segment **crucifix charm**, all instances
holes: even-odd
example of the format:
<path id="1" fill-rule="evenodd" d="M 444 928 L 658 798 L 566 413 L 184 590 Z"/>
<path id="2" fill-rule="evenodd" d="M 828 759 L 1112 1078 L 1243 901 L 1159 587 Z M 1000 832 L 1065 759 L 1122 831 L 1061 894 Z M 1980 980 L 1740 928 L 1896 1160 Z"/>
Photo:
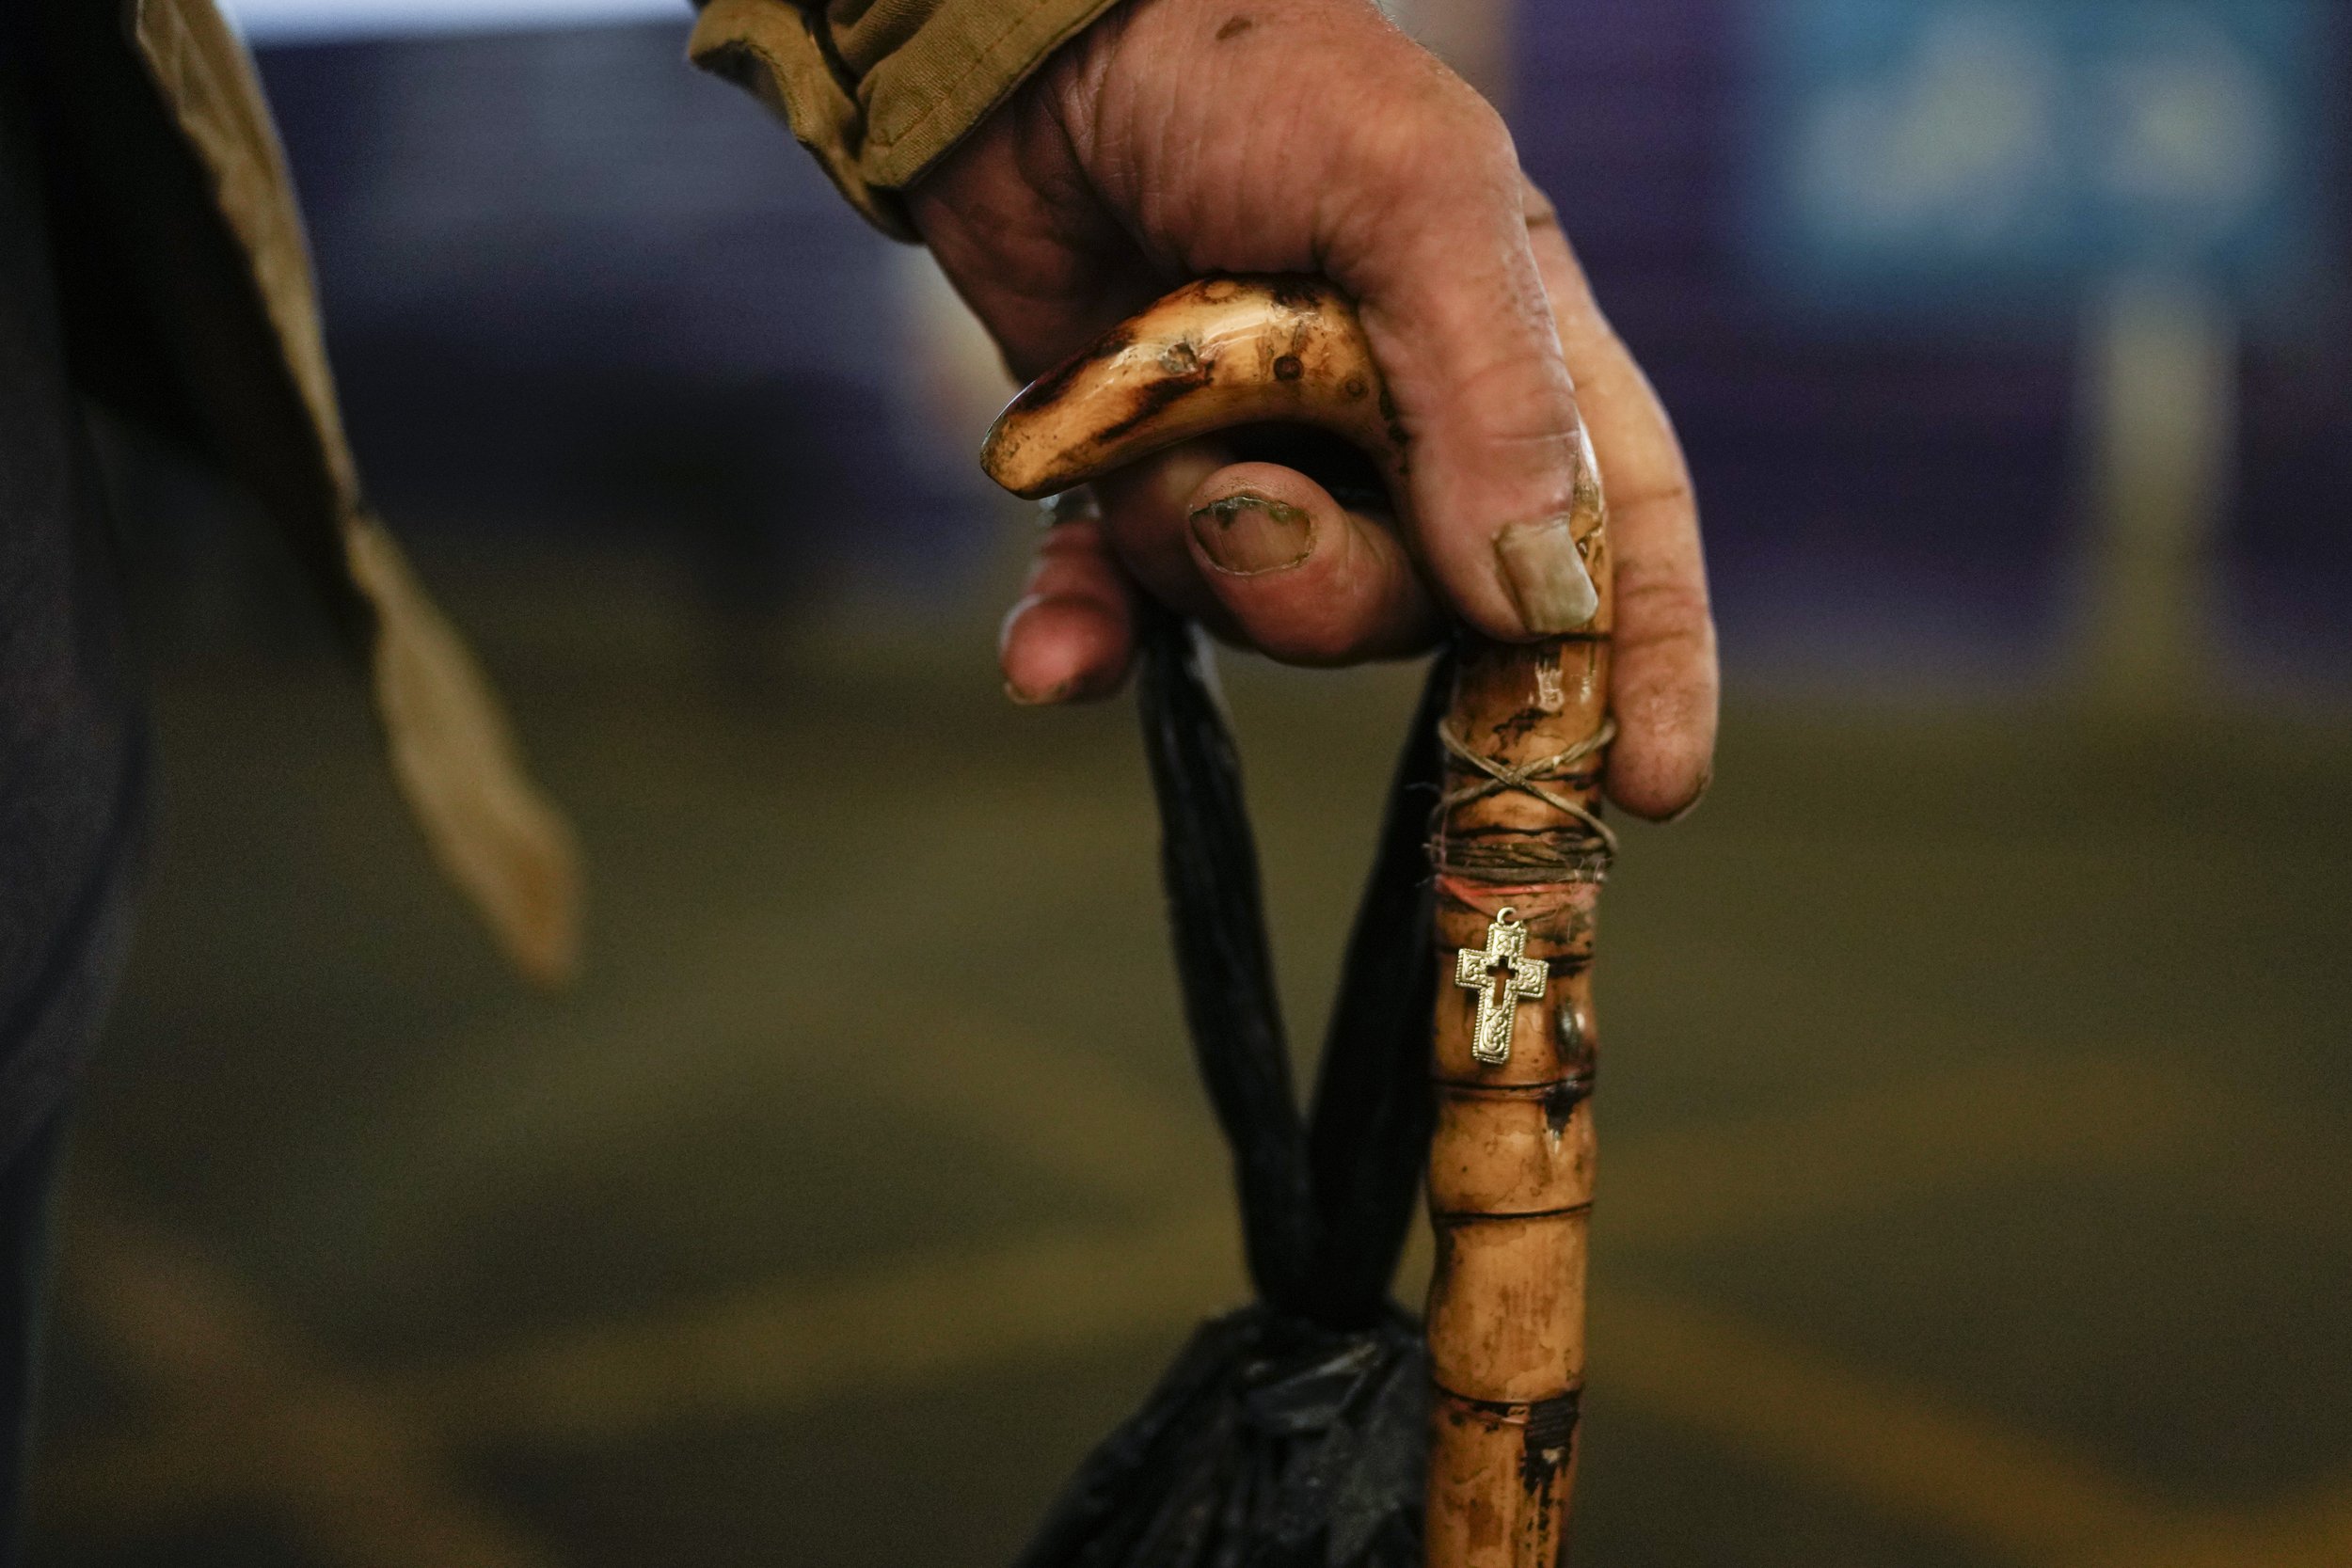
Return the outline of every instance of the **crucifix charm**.
<path id="1" fill-rule="evenodd" d="M 1494 1065 L 1507 1061 L 1512 1048 L 1518 1003 L 1543 998 L 1547 986 L 1547 965 L 1524 957 L 1527 928 L 1506 906 L 1488 926 L 1484 951 L 1468 948 L 1457 950 L 1455 985 L 1479 993 L 1471 1046 L 1471 1055 L 1482 1064 Z"/>

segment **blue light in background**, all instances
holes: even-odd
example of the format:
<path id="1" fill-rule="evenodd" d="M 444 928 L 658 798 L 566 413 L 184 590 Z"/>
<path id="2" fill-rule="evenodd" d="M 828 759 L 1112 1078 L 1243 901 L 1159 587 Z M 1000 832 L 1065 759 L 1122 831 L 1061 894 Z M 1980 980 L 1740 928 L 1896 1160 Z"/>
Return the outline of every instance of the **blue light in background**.
<path id="1" fill-rule="evenodd" d="M 1981 323 L 1987 312 L 2059 319 L 2089 286 L 2123 274 L 2171 276 L 2227 296 L 2256 328 L 2302 306 L 2334 282 L 2328 162 L 2337 8 L 2324 0 L 1750 0 L 1754 82 L 1742 247 L 1776 295 L 1808 312 L 1884 322 L 1889 313 Z"/>

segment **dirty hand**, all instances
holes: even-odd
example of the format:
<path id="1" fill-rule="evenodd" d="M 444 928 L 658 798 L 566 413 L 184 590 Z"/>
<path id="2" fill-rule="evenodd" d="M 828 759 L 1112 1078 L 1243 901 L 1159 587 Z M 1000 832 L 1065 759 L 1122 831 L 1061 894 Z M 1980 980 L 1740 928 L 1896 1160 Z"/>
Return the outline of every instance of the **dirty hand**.
<path id="1" fill-rule="evenodd" d="M 1694 503 L 1675 435 L 1644 377 L 1598 311 L 1549 203 L 1524 180 L 1506 129 L 1485 101 L 1361 0 L 1128 0 L 1068 46 L 908 194 L 916 227 L 1023 380 L 1038 374 L 1184 279 L 1216 272 L 1322 272 L 1353 294 L 1411 445 L 1416 538 L 1405 539 L 1300 473 L 1202 442 L 1099 486 L 1104 516 L 1046 532 L 1029 591 L 1007 619 L 1001 657 L 1010 690 L 1028 702 L 1100 695 L 1118 688 L 1133 652 L 1132 584 L 1279 659 L 1343 663 L 1426 647 L 1448 612 L 1491 636 L 1519 641 L 1576 628 L 1590 611 L 1590 587 L 1568 533 L 1568 515 L 1587 428 L 1609 495 L 1617 600 L 1611 797 L 1633 813 L 1662 817 L 1694 801 L 1711 768 L 1718 677 Z"/>

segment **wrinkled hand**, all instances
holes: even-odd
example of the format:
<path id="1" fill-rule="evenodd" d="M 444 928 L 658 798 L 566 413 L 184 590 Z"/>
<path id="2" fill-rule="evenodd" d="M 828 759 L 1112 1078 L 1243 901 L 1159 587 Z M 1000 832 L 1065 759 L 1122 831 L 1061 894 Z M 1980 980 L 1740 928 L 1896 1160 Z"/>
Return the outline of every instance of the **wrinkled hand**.
<path id="1" fill-rule="evenodd" d="M 1320 272 L 1352 293 L 1413 449 L 1414 538 L 1341 502 L 1303 473 L 1198 442 L 1098 486 L 1104 516 L 1046 531 L 1028 592 L 1007 619 L 1001 656 L 1009 689 L 1028 702 L 1102 695 L 1119 687 L 1133 652 L 1133 585 L 1279 659 L 1324 665 L 1407 653 L 1433 641 L 1445 613 L 1509 641 L 1576 629 L 1591 601 L 1566 522 L 1588 436 L 1608 490 L 1618 602 L 1613 702 L 1620 726 L 1607 782 L 1613 800 L 1636 814 L 1663 817 L 1692 804 L 1709 776 L 1718 678 L 1694 501 L 1672 427 L 1639 370 L 1599 313 L 1549 205 L 1521 175 L 1508 133 L 1484 99 L 1359 0 L 1128 0 L 1066 48 L 908 194 L 914 221 L 949 277 L 1025 381 L 1184 279 L 1217 272 Z"/>

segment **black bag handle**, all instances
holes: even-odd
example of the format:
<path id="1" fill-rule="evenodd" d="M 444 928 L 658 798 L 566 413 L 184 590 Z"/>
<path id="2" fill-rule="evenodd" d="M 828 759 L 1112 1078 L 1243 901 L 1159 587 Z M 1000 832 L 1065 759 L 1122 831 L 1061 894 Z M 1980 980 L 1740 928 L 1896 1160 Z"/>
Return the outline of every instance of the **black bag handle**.
<path id="1" fill-rule="evenodd" d="M 1432 1116 L 1423 1055 L 1434 990 L 1424 824 L 1441 764 L 1434 736 L 1450 681 L 1445 658 L 1434 664 L 1395 774 L 1373 869 L 1359 906 L 1318 1073 L 1311 1120 L 1302 1117 L 1295 1095 L 1263 911 L 1258 859 L 1244 800 L 1237 753 L 1206 666 L 1210 655 L 1198 629 L 1167 611 L 1147 610 L 1138 707 L 1162 827 L 1161 864 L 1184 1005 L 1196 1064 L 1232 1156 L 1249 1275 L 1268 1304 L 1332 1329 L 1362 1328 L 1382 1315 L 1426 1156 Z"/>

